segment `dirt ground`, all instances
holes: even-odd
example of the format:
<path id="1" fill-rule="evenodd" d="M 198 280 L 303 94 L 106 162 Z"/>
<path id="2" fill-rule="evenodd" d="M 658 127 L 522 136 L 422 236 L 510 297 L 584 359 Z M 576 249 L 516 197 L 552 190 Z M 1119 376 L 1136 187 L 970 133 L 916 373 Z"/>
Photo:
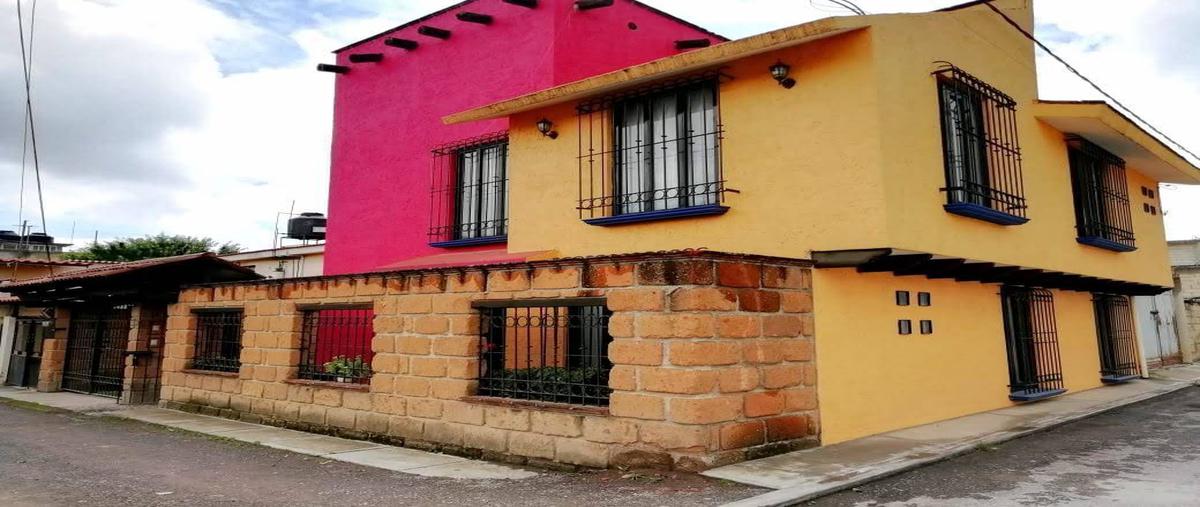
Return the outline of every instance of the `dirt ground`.
<path id="1" fill-rule="evenodd" d="M 765 492 L 753 487 L 686 474 L 614 471 L 573 473 L 543 471 L 535 478 L 517 481 L 461 480 L 421 477 L 335 461 L 121 419 L 87 416 L 9 402 L 0 406 L 0 506 L 53 505 L 456 505 L 589 506 L 717 505 Z"/>

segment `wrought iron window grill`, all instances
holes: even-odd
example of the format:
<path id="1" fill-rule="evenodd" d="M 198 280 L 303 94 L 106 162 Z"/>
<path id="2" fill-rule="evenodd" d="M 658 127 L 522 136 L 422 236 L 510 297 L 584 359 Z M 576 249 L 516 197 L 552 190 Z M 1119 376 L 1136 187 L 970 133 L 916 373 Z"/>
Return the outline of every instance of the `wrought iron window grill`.
<path id="1" fill-rule="evenodd" d="M 948 210 L 1008 225 L 1025 223 L 1027 206 L 1023 186 L 1022 160 L 1016 121 L 1016 101 L 996 88 L 948 63 L 940 62 L 944 65 L 933 73 L 938 82 L 946 186 L 942 190 L 946 193 Z M 1002 213 L 998 216 L 986 210 Z"/>
<path id="2" fill-rule="evenodd" d="M 612 339 L 607 328 L 611 313 L 606 309 L 603 300 L 589 299 L 545 301 L 508 301 L 479 307 L 481 314 L 479 395 L 486 396 L 580 405 L 607 406 L 611 391 L 608 382 L 612 365 L 607 356 L 608 346 Z"/>
<path id="3" fill-rule="evenodd" d="M 301 342 L 301 356 L 298 375 L 301 379 L 361 384 L 368 383 L 372 375 L 371 362 L 373 358 L 372 341 L 374 337 L 373 324 L 373 310 L 369 308 L 348 308 L 307 309 L 303 314 Z"/>
<path id="4" fill-rule="evenodd" d="M 432 245 L 464 244 L 502 241 L 508 234 L 508 170 L 507 165 L 508 133 L 503 131 L 463 140 L 433 149 L 433 156 L 429 240 Z"/>
<path id="5" fill-rule="evenodd" d="M 240 366 L 243 311 L 239 310 L 218 310 L 196 312 L 197 326 L 194 358 L 191 365 L 192 369 L 226 372 L 237 372 Z"/>
<path id="6" fill-rule="evenodd" d="M 1101 362 L 1101 378 L 1107 382 L 1122 382 L 1139 376 L 1141 372 L 1132 311 L 1129 298 L 1125 296 L 1106 294 L 1093 294 L 1093 303 Z"/>
<path id="7" fill-rule="evenodd" d="M 1003 286 L 1001 293 L 1010 381 L 1010 397 L 1015 400 L 1026 401 L 1057 395 L 1065 391 L 1063 382 L 1053 298 L 1053 294 L 1049 290 L 1014 286 Z"/>
<path id="8" fill-rule="evenodd" d="M 1135 246 L 1124 160 L 1078 136 L 1068 136 L 1067 141 L 1074 199 L 1077 232 L 1081 242 L 1116 250 L 1131 251 Z"/>
<path id="9" fill-rule="evenodd" d="M 707 72 L 599 98 L 579 104 L 577 108 L 579 131 L 579 199 L 577 208 L 583 220 L 644 213 L 669 213 L 690 208 L 721 207 L 726 192 L 721 151 L 725 133 L 719 117 L 719 87 L 722 76 L 715 72 Z"/>

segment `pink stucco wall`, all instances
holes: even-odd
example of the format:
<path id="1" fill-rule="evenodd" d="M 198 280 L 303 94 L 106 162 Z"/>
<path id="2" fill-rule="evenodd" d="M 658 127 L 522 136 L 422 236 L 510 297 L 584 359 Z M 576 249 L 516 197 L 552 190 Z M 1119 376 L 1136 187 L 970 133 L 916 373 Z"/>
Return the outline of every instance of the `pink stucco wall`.
<path id="1" fill-rule="evenodd" d="M 403 260 L 456 251 L 428 246 L 432 149 L 440 145 L 508 128 L 506 119 L 446 127 L 440 119 L 447 114 L 677 53 L 675 39 L 718 38 L 629 0 L 618 0 L 612 7 L 576 12 L 573 0 L 542 0 L 534 10 L 494 0 L 476 0 L 424 21 L 403 28 L 338 53 L 337 61 L 353 70 L 337 77 L 336 87 L 325 274 L 338 274 L 367 271 Z M 488 26 L 458 21 L 454 14 L 465 11 L 492 15 L 495 21 Z M 411 52 L 383 45 L 388 36 L 420 41 L 420 48 Z M 417 34 L 420 24 L 452 30 L 448 41 Z M 384 53 L 382 63 L 350 64 L 350 53 Z M 505 252 L 504 245 L 465 248 Z"/>

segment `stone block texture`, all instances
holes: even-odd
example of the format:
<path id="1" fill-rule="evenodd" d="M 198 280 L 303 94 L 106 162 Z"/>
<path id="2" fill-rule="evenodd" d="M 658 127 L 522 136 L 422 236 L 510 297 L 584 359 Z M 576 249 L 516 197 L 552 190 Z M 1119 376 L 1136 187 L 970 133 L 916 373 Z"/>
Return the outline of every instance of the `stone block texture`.
<path id="1" fill-rule="evenodd" d="M 806 261 L 701 252 L 665 253 L 535 262 L 501 266 L 268 281 L 187 288 L 169 309 L 162 383 L 163 405 L 298 428 L 368 438 L 426 449 L 534 463 L 551 461 L 584 467 L 651 466 L 696 470 L 817 444 L 819 433 L 810 272 Z M 610 311 L 611 400 L 608 407 L 584 407 L 476 396 L 479 372 L 480 314 L 471 304 L 479 300 L 603 297 Z M 361 386 L 297 380 L 302 310 L 318 305 L 365 304 L 374 307 L 373 378 Z M 196 338 L 194 311 L 201 308 L 237 308 L 244 314 L 240 371 L 235 374 L 213 374 L 188 369 Z"/>

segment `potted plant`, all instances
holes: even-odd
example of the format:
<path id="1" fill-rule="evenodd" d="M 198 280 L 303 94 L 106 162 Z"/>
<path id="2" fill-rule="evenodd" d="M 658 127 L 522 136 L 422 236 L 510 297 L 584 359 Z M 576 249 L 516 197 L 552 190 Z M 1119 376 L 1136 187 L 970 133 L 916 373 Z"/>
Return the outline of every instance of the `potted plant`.
<path id="1" fill-rule="evenodd" d="M 369 365 L 366 365 L 361 355 L 352 359 L 347 356 L 335 356 L 323 365 L 326 373 L 335 377 L 337 382 L 346 383 L 354 382 L 357 378 L 362 378 L 368 375 L 370 371 Z"/>

